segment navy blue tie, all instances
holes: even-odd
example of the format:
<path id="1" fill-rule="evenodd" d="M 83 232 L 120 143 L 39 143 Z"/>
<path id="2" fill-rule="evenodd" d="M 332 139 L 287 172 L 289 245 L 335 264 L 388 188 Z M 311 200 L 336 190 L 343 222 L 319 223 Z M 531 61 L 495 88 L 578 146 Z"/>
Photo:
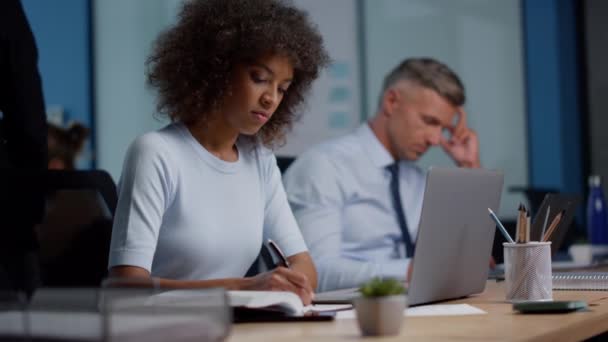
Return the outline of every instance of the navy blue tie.
<path id="1" fill-rule="evenodd" d="M 397 161 L 387 167 L 391 174 L 390 189 L 393 203 L 398 222 L 402 233 L 402 237 L 405 245 L 406 253 L 407 258 L 411 258 L 414 254 L 414 250 L 415 246 L 412 242 L 408 229 L 405 215 L 402 204 L 401 199 L 399 188 L 399 166 Z"/>

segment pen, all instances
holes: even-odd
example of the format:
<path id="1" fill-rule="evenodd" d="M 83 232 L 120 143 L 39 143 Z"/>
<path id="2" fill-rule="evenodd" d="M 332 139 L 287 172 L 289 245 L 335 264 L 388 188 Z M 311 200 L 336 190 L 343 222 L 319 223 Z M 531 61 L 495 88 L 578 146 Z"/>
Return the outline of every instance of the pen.
<path id="1" fill-rule="evenodd" d="M 490 215 L 490 216 L 494 221 L 499 229 L 499 230 L 508 242 L 513 243 L 514 243 L 514 241 L 510 236 L 507 231 L 498 218 L 493 211 L 489 208 L 488 207 L 488 211 Z"/>
<path id="2" fill-rule="evenodd" d="M 268 245 L 270 248 L 279 259 L 281 264 L 286 268 L 290 268 L 290 264 L 286 256 L 285 255 L 274 241 L 270 239 L 267 240 Z"/>
<path id="3" fill-rule="evenodd" d="M 544 222 L 542 228 L 541 235 L 539 240 L 542 240 L 545 234 L 547 226 L 549 216 L 550 212 L 550 207 L 548 204 Z"/>

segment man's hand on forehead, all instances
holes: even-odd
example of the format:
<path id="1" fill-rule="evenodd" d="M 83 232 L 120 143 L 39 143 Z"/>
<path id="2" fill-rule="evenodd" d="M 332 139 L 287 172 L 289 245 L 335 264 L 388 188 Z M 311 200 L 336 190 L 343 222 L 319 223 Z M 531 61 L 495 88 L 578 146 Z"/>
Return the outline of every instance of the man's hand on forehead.
<path id="1" fill-rule="evenodd" d="M 467 120 L 467 116 L 466 112 L 463 107 L 458 107 L 455 118 L 455 122 L 453 126 L 449 128 L 449 132 L 451 133 L 451 137 L 459 139 L 465 135 L 469 129 L 466 122 Z"/>

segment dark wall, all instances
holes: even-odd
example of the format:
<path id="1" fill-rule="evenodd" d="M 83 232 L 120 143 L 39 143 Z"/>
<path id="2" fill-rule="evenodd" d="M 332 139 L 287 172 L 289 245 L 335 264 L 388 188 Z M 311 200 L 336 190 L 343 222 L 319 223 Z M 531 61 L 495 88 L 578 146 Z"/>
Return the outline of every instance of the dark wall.
<path id="1" fill-rule="evenodd" d="M 578 18 L 576 14 L 576 0 L 523 0 L 522 5 L 524 32 L 524 47 L 526 74 L 526 98 L 528 133 L 528 150 L 529 184 L 533 188 L 552 189 L 566 193 L 580 194 L 584 192 L 586 175 L 583 166 L 583 158 L 581 120 L 583 114 L 581 110 L 580 67 L 579 54 L 580 44 L 577 32 Z"/>
<path id="2" fill-rule="evenodd" d="M 585 21 L 584 27 L 586 62 L 587 71 L 586 77 L 588 116 L 588 137 L 590 164 L 590 171 L 595 174 L 599 174 L 603 177 L 605 194 L 608 194 L 608 72 L 608 20 L 608 1 L 602 0 L 585 0 L 583 6 Z"/>

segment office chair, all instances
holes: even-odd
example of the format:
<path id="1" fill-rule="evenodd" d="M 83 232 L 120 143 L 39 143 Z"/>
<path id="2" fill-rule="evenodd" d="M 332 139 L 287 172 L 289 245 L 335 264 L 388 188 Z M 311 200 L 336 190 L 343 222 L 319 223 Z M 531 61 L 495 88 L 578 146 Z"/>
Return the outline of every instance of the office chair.
<path id="1" fill-rule="evenodd" d="M 100 170 L 73 171 L 63 170 L 48 170 L 46 186 L 47 203 L 46 212 L 42 222 L 36 229 L 40 248 L 41 282 L 45 287 L 94 287 L 99 286 L 107 273 L 108 255 L 111 236 L 112 222 L 117 203 L 117 192 L 115 183 L 107 172 Z"/>
<path id="2" fill-rule="evenodd" d="M 59 190 L 79 190 L 86 189 L 98 191 L 113 216 L 116 209 L 118 199 L 116 186 L 112 178 L 106 171 L 100 170 L 49 170 L 47 173 L 47 193 L 53 192 Z"/>
<path id="3" fill-rule="evenodd" d="M 282 174 L 285 173 L 285 172 L 291 164 L 295 161 L 295 157 L 287 156 L 278 156 L 276 157 L 277 161 L 277 164 Z"/>

